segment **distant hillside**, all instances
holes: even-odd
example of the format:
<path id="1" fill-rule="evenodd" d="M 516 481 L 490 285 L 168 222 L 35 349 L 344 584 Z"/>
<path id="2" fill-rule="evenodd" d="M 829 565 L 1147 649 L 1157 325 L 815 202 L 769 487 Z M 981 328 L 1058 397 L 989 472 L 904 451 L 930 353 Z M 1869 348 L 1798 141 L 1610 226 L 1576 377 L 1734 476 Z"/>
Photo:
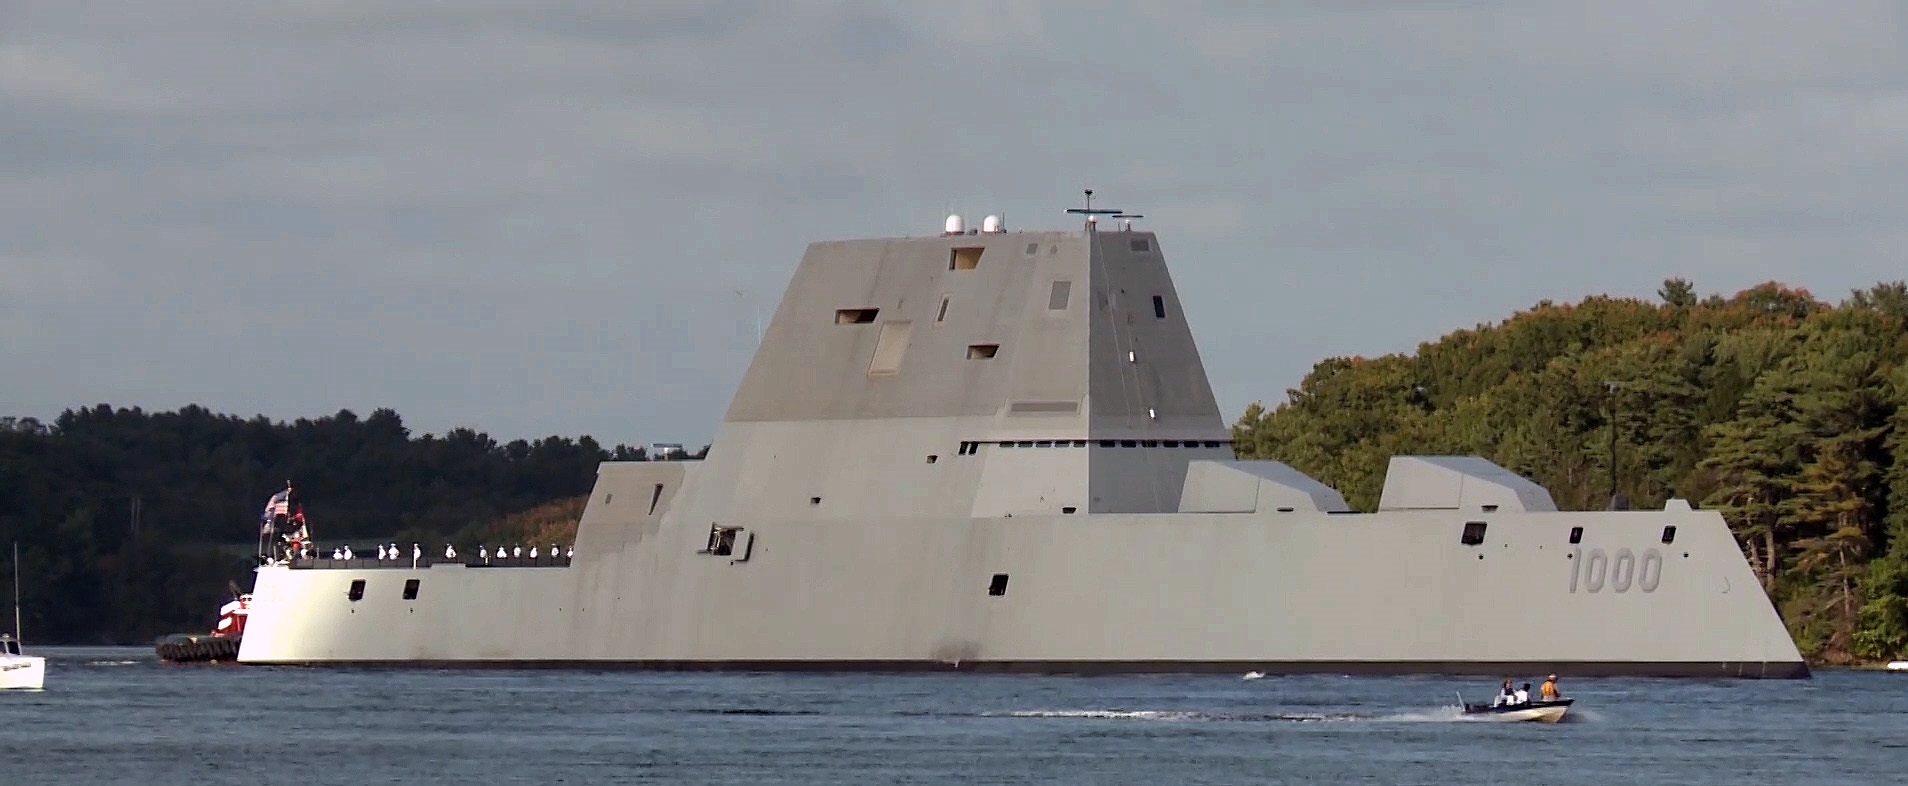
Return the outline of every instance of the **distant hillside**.
<path id="1" fill-rule="evenodd" d="M 1565 509 L 1602 509 L 1610 500 L 1610 439 L 1615 436 L 1616 490 L 1638 508 L 1660 507 L 1671 495 L 1724 512 L 1742 547 L 1804 651 L 1819 663 L 1908 656 L 1908 286 L 1896 281 L 1853 293 L 1837 305 L 1818 301 L 1805 291 L 1768 283 L 1733 295 L 1699 298 L 1689 281 L 1666 280 L 1656 302 L 1599 296 L 1565 306 L 1546 302 L 1500 323 L 1454 332 L 1409 354 L 1325 359 L 1274 408 L 1254 402 L 1233 426 L 1242 456 L 1282 460 L 1340 489 L 1355 507 L 1375 507 L 1389 455 L 1404 453 L 1479 454 L 1548 486 Z"/>
<path id="2" fill-rule="evenodd" d="M 459 534 L 456 540 L 459 549 L 474 553 L 480 546 L 491 550 L 520 544 L 527 549 L 532 546 L 546 548 L 554 544 L 566 549 L 574 544 L 578 522 L 588 500 L 588 494 L 547 502 L 534 508 L 509 515 L 487 525 L 476 527 Z"/>
<path id="3" fill-rule="evenodd" d="M 460 428 L 441 435 L 412 436 L 396 412 L 383 408 L 362 419 L 351 411 L 290 422 L 216 414 L 193 405 L 171 413 L 101 406 L 66 411 L 50 424 L 27 418 L 0 417 L 0 549 L 16 539 L 20 544 L 25 631 L 39 642 L 143 642 L 165 632 L 206 630 L 231 580 L 250 587 L 250 558 L 265 500 L 291 480 L 310 518 L 314 537 L 322 545 L 382 540 L 438 544 L 466 533 L 505 532 L 570 543 L 560 513 L 589 492 L 601 461 L 647 459 L 643 448 L 620 445 L 607 449 L 588 436 L 498 442 L 481 432 Z M 555 500 L 545 521 L 534 513 Z"/>

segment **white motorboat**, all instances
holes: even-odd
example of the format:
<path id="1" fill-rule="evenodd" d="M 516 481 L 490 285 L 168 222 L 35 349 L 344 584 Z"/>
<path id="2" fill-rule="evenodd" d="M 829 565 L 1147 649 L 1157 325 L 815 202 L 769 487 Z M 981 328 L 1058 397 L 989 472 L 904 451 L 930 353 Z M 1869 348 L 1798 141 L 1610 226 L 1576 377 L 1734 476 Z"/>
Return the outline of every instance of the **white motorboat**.
<path id="1" fill-rule="evenodd" d="M 15 627 L 12 635 L 0 634 L 0 689 L 43 690 L 45 670 L 45 657 L 24 655 L 18 637 L 20 630 L 19 577 L 18 570 L 18 551 L 16 542 L 13 546 Z"/>
<path id="2" fill-rule="evenodd" d="M 1885 666 L 1886 670 L 1899 671 L 1908 671 L 1908 660 L 1898 660 L 1888 662 Z"/>
<path id="3" fill-rule="evenodd" d="M 15 689 L 38 690 L 43 688 L 45 669 L 45 658 L 41 656 L 30 656 L 22 654 L 19 641 L 7 634 L 0 634 L 0 689 Z"/>
<path id="4" fill-rule="evenodd" d="M 1561 721 L 1574 701 L 1571 697 L 1547 701 L 1537 700 L 1521 703 L 1496 705 L 1464 703 L 1463 710 L 1465 716 L 1486 720 L 1509 721 L 1531 721 L 1547 723 L 1556 723 Z"/>

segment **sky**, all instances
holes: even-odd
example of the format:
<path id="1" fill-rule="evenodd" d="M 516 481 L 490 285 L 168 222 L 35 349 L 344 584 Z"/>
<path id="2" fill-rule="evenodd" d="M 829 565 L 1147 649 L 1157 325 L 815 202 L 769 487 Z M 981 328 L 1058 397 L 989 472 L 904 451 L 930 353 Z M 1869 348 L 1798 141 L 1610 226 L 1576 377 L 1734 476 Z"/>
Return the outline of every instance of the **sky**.
<path id="1" fill-rule="evenodd" d="M 682 2 L 610 0 L 0 1 L 0 415 L 41 417 L 98 403 L 166 410 L 196 403 L 218 412 L 286 419 L 393 407 L 417 435 L 466 425 L 502 439 L 592 435 L 603 443 L 708 442 L 804 247 L 821 239 L 935 234 L 947 212 L 1006 215 L 1010 229 L 1068 228 L 1084 187 L 1157 233 L 1227 420 L 1255 400 L 1278 403 L 1321 358 L 1408 352 L 1448 331 L 1498 321 L 1538 302 L 1607 294 L 1649 297 L 1672 275 L 1725 295 L 1773 279 L 1837 301 L 1851 289 L 1908 277 L 1908 41 L 1897 3 L 1728 2 L 992 2 Z"/>

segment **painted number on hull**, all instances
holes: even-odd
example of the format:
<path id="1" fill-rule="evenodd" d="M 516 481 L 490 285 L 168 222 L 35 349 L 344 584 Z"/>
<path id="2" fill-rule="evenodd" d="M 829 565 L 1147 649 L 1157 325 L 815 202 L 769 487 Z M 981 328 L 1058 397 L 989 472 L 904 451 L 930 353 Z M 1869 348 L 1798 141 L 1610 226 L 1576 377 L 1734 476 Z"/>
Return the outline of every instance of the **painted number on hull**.
<path id="1" fill-rule="evenodd" d="M 1570 592 L 1599 593 L 1607 587 L 1614 593 L 1625 593 L 1634 587 L 1645 593 L 1653 593 L 1661 582 L 1662 555 L 1654 548 L 1646 549 L 1640 561 L 1629 548 L 1619 549 L 1613 559 L 1600 548 L 1583 549 L 1573 546 L 1571 554 Z"/>

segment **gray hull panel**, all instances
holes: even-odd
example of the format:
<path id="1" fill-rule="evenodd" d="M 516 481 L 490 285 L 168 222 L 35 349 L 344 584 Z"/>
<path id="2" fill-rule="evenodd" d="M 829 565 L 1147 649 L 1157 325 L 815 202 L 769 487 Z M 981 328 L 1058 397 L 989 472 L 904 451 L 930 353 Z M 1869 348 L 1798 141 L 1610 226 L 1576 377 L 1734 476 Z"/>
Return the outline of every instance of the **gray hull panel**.
<path id="1" fill-rule="evenodd" d="M 1331 661 L 1075 661 L 982 661 L 953 664 L 935 661 L 603 661 L 551 660 L 495 661 L 457 660 L 427 661 L 252 661 L 253 665 L 314 666 L 366 668 L 508 669 L 608 671 L 628 670 L 847 673 L 951 673 L 1067 675 L 1164 674 L 1242 674 L 1255 671 L 1267 675 L 1335 674 L 1380 676 L 1419 675 L 1490 676 L 1554 673 L 1580 677 L 1643 677 L 1745 679 L 1807 679 L 1812 673 L 1803 662 L 1637 662 Z"/>

